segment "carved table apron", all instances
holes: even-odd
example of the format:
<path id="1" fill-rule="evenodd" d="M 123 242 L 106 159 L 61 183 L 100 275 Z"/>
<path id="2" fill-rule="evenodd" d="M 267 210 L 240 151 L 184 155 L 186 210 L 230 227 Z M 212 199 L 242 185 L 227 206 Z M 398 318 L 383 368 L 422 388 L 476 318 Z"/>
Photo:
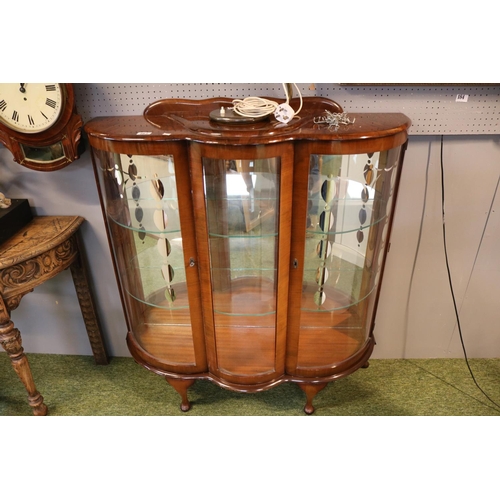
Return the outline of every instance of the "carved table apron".
<path id="1" fill-rule="evenodd" d="M 29 364 L 24 352 L 20 333 L 11 320 L 11 311 L 18 307 L 22 297 L 33 289 L 69 267 L 71 271 L 84 321 L 95 360 L 97 364 L 108 364 L 108 358 L 89 285 L 88 273 L 82 251 L 83 247 L 80 240 L 79 228 L 85 219 L 77 216 L 35 216 L 31 222 L 0 246 L 0 343 L 9 355 L 13 368 L 25 386 L 28 393 L 28 400 L 35 415 L 45 415 L 48 410 L 35 386 Z"/>

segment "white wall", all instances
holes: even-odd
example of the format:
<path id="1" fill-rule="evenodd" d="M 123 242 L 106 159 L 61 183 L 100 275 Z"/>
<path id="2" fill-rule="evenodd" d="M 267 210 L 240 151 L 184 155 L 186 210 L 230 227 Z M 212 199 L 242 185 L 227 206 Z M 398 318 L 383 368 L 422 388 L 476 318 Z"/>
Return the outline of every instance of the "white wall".
<path id="1" fill-rule="evenodd" d="M 393 229 L 392 242 L 382 289 L 375 331 L 376 343 L 374 358 L 462 357 L 462 353 L 450 293 L 443 252 L 441 214 L 440 136 L 411 136 L 405 160 Z M 500 172 L 500 139 L 498 135 L 446 135 L 444 141 L 448 254 L 468 357 L 500 357 L 500 345 L 496 328 L 500 318 L 500 252 L 496 252 L 496 244 L 500 239 L 500 202 L 494 195 Z M 130 356 L 125 342 L 126 329 L 112 265 L 89 152 L 63 170 L 48 173 L 32 171 L 13 162 L 9 151 L 0 145 L 0 190 L 12 198 L 27 198 L 37 215 L 80 215 L 87 218 L 82 230 L 104 334 L 111 356 Z M 70 275 L 68 271 L 47 282 L 25 297 L 11 317 L 21 332 L 26 352 L 77 354 L 92 355 Z M 89 102 L 79 102 L 87 84 L 79 84 L 76 105 L 85 109 Z M 85 121 L 100 114 L 97 105 L 95 110 L 81 111 Z M 103 91 L 100 104 L 112 96 Z M 170 96 L 151 96 L 153 100 Z"/>

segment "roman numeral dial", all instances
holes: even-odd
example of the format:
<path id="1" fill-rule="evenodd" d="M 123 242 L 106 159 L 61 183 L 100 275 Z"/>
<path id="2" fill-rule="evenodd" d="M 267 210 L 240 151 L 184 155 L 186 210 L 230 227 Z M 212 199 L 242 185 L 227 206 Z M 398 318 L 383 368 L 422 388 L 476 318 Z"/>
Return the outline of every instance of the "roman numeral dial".
<path id="1" fill-rule="evenodd" d="M 33 83 L 9 83 L 7 84 L 0 84 L 0 121 L 13 130 L 24 133 L 38 133 L 47 130 L 56 123 L 62 111 L 63 105 L 63 94 L 61 84 Z"/>

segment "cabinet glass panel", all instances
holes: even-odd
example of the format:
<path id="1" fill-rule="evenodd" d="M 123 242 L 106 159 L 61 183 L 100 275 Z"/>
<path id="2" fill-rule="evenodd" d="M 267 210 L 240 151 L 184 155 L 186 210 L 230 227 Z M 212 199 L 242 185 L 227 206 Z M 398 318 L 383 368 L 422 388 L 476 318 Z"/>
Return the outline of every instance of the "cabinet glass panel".
<path id="1" fill-rule="evenodd" d="M 214 321 L 219 369 L 228 373 L 262 374 L 275 370 L 275 336 L 277 297 L 277 265 L 280 162 L 278 158 L 253 160 L 223 160 L 203 158 L 203 166 L 209 240 Z"/>
<path id="2" fill-rule="evenodd" d="M 393 203 L 393 193 L 398 165 L 400 147 L 386 152 L 349 155 L 312 155 L 310 159 L 304 269 L 301 309 L 301 320 L 299 365 L 306 367 L 309 353 L 314 350 L 316 354 L 314 365 L 318 365 L 318 353 L 322 353 L 320 364 L 324 366 L 339 362 L 355 354 L 364 344 L 368 337 L 387 237 L 389 216 Z"/>
<path id="3" fill-rule="evenodd" d="M 114 253 L 118 264 L 119 275 L 128 305 L 127 310 L 133 331 L 142 348 L 167 363 L 180 364 L 194 364 L 194 352 L 183 253 L 174 163 L 173 156 L 134 156 L 100 152 L 100 166 L 97 170 L 102 188 Z"/>

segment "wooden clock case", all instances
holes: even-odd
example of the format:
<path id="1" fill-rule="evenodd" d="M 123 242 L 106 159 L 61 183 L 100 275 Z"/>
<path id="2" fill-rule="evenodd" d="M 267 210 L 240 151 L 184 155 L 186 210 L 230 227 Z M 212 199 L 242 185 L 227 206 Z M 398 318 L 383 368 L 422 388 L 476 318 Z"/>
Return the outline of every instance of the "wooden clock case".
<path id="1" fill-rule="evenodd" d="M 45 171 L 55 171 L 63 168 L 78 158 L 81 153 L 81 135 L 83 124 L 81 116 L 77 114 L 73 84 L 66 83 L 61 85 L 63 94 L 63 109 L 56 123 L 48 129 L 39 133 L 27 134 L 10 129 L 0 122 L 0 140 L 6 148 L 10 150 L 16 162 L 32 170 Z M 54 151 L 54 157 L 50 160 L 38 161 L 30 157 L 28 151 L 37 151 L 35 150 Z"/>

